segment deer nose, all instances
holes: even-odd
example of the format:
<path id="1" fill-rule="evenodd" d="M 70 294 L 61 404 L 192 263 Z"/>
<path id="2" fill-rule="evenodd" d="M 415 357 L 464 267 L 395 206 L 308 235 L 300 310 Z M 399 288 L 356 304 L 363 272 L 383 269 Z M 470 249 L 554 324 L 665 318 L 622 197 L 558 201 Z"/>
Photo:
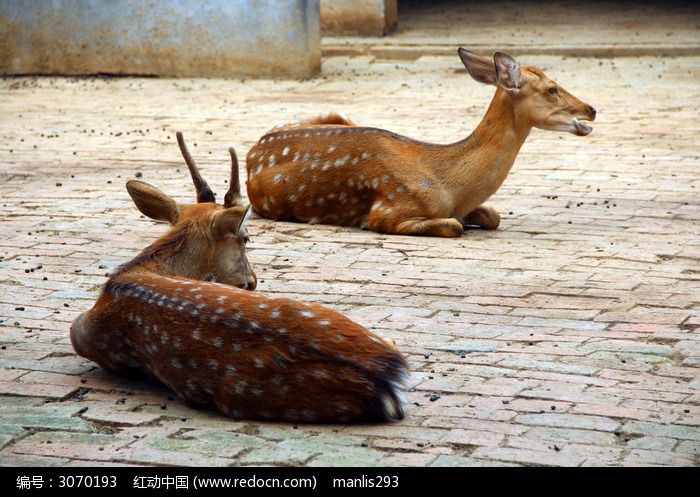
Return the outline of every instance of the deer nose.
<path id="1" fill-rule="evenodd" d="M 257 286 L 257 279 L 255 275 L 254 274 L 249 277 L 249 278 L 244 288 L 244 289 L 249 290 L 254 290 Z"/>
<path id="2" fill-rule="evenodd" d="M 595 119 L 597 114 L 597 110 L 592 106 L 589 105 L 588 108 L 588 112 L 590 116 L 591 120 L 593 120 Z"/>

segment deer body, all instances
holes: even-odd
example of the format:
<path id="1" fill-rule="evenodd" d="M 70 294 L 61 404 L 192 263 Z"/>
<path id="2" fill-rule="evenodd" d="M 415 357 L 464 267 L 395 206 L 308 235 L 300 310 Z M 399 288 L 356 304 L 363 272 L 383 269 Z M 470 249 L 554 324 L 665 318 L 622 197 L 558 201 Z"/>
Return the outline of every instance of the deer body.
<path id="1" fill-rule="evenodd" d="M 487 113 L 475 131 L 464 140 L 448 145 L 438 145 L 418 141 L 380 129 L 357 126 L 343 115 L 331 114 L 303 122 L 272 128 L 247 154 L 248 196 L 256 213 L 271 219 L 358 226 L 385 233 L 460 237 L 466 224 L 495 230 L 501 218 L 494 209 L 482 205 L 503 183 L 532 127 L 566 130 L 581 135 L 591 131 L 579 120 L 595 118 L 595 110 L 556 86 L 536 68 L 522 68 L 529 76 L 521 75 L 521 67 L 509 56 L 491 62 L 465 51 L 459 53 L 473 77 L 482 82 L 496 84 L 497 88 Z M 557 100 L 523 95 L 526 88 L 537 97 L 545 89 L 557 88 Z M 527 80 L 529 86 L 520 86 Z"/>
<path id="2" fill-rule="evenodd" d="M 318 422 L 383 421 L 403 416 L 399 388 L 407 373 L 405 361 L 392 345 L 339 313 L 319 305 L 266 296 L 249 290 L 255 288 L 255 277 L 244 255 L 246 208 L 239 205 L 221 206 L 209 201 L 191 205 L 178 205 L 157 189 L 137 180 L 126 185 L 140 210 L 153 218 L 170 220 L 174 227 L 110 276 L 93 308 L 77 318 L 71 328 L 71 341 L 77 353 L 114 372 L 141 371 L 163 382 L 188 404 L 213 407 L 234 418 Z M 238 191 L 229 192 L 229 200 L 238 199 Z"/>

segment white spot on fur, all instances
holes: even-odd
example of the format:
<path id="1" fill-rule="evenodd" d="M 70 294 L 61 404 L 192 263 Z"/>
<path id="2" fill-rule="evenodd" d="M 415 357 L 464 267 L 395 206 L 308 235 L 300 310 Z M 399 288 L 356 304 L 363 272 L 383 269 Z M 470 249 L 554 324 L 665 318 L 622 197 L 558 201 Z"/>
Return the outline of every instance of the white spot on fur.
<path id="1" fill-rule="evenodd" d="M 282 151 L 282 156 L 287 156 L 289 152 L 289 147 L 285 147 Z"/>
<path id="2" fill-rule="evenodd" d="M 349 159 L 349 154 L 346 154 L 345 156 L 341 158 L 336 160 L 334 163 L 335 167 L 340 167 L 346 164 Z"/>
<path id="3" fill-rule="evenodd" d="M 328 147 L 326 152 L 328 153 L 332 153 L 336 148 L 336 147 L 332 145 Z"/>

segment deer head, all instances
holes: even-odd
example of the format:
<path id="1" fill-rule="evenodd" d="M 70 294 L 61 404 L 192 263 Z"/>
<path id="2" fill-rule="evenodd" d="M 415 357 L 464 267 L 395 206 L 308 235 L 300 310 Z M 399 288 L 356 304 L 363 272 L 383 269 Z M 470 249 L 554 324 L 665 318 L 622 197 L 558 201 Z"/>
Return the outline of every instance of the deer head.
<path id="1" fill-rule="evenodd" d="M 494 85 L 503 93 L 504 97 L 511 99 L 518 119 L 522 120 L 527 125 L 547 130 L 569 132 L 579 136 L 586 136 L 592 131 L 591 127 L 582 121 L 595 121 L 596 109 L 578 99 L 544 74 L 539 68 L 532 66 L 521 66 L 512 56 L 497 51 L 491 60 L 459 47 L 458 53 L 469 74 L 478 82 Z"/>
<path id="2" fill-rule="evenodd" d="M 143 181 L 133 180 L 126 183 L 127 190 L 138 209 L 145 215 L 155 220 L 170 222 L 172 228 L 131 263 L 129 267 L 139 264 L 149 265 L 151 269 L 163 274 L 217 282 L 250 290 L 255 289 L 257 282 L 255 274 L 245 254 L 245 246 L 250 239 L 244 224 L 251 207 L 242 205 L 238 172 L 238 161 L 234 150 L 230 147 L 231 165 L 231 180 L 223 205 L 216 204 L 214 194 L 201 175 L 185 144 L 182 134 L 177 131 L 177 140 L 196 189 L 197 204 L 181 204 L 157 188 Z"/>

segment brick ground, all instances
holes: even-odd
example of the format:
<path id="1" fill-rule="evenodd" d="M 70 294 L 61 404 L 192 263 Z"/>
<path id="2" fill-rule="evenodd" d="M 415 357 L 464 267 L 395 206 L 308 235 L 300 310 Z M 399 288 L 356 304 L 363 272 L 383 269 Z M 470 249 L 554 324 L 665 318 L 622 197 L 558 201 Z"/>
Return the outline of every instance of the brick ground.
<path id="1" fill-rule="evenodd" d="M 593 135 L 584 138 L 534 130 L 505 185 L 491 201 L 503 214 L 502 228 L 495 232 L 471 231 L 459 240 L 393 237 L 356 230 L 252 220 L 250 258 L 257 271 L 262 292 L 327 303 L 396 342 L 409 357 L 412 373 L 407 419 L 385 426 L 300 426 L 232 421 L 216 414 L 189 410 L 156 385 L 112 376 L 72 353 L 67 334 L 71 319 L 91 306 L 106 272 L 132 256 L 164 228 L 140 217 L 125 191 L 123 183 L 137 173 L 182 200 L 192 199 L 192 189 L 174 141 L 174 129 L 183 129 L 211 185 L 223 193 L 227 169 L 227 147 L 234 144 L 242 155 L 271 124 L 329 109 L 343 110 L 356 120 L 431 141 L 446 142 L 466 136 L 484 113 L 492 90 L 471 81 L 456 57 L 424 57 L 412 62 L 384 62 L 363 57 L 326 59 L 323 77 L 303 82 L 123 79 L 9 79 L 0 81 L 0 342 L 0 465 L 150 464 L 441 465 L 698 465 L 700 449 L 700 248 L 699 171 L 700 57 L 585 59 L 532 56 L 523 60 L 540 65 L 572 92 L 600 109 Z"/>

